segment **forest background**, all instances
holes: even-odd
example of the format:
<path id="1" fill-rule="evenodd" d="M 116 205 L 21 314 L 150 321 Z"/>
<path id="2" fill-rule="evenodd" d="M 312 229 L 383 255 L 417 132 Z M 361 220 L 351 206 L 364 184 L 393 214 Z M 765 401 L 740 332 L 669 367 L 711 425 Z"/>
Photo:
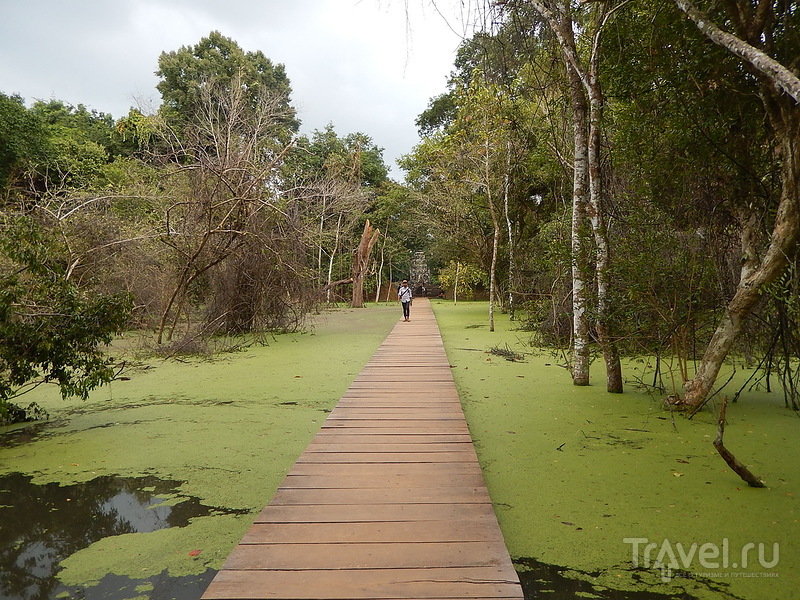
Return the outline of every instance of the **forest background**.
<path id="1" fill-rule="evenodd" d="M 678 406 L 696 410 L 708 400 L 724 358 L 732 351 L 760 367 L 757 378 L 770 387 L 777 376 L 789 406 L 797 409 L 798 295 L 798 104 L 797 100 L 798 10 L 794 3 L 738 1 L 715 7 L 702 19 L 688 2 L 503 2 L 484 5 L 486 28 L 461 44 L 448 87 L 417 120 L 422 142 L 400 162 L 408 177 L 403 184 L 390 180 L 379 146 L 364 133 L 337 134 L 333 125 L 300 137 L 288 73 L 259 51 L 246 51 L 217 31 L 190 46 L 162 53 L 157 69 L 162 105 L 151 115 L 134 108 L 121 119 L 54 100 L 26 104 L 19 96 L 2 94 L 0 185 L 3 194 L 2 253 L 2 404 L 41 381 L 58 382 L 64 394 L 80 396 L 116 372 L 94 349 L 124 327 L 153 330 L 154 351 L 167 355 L 207 351 L 220 337 L 299 328 L 317 305 L 337 299 L 337 286 L 353 282 L 352 303 L 383 296 L 385 282 L 407 276 L 412 251 L 425 251 L 437 276 L 457 295 L 460 287 L 483 287 L 488 292 L 490 329 L 495 307 L 526 323 L 542 344 L 563 348 L 576 385 L 587 385 L 591 352 L 603 351 L 609 391 L 623 390 L 619 355 L 654 354 L 659 362 L 651 384 Z M 676 375 L 662 373 L 662 359 L 669 361 Z"/>

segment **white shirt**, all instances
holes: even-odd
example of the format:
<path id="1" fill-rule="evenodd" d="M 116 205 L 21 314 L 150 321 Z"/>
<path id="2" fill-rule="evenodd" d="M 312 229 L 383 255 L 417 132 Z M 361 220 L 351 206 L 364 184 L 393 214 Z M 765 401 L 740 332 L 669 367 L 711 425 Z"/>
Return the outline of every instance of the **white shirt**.
<path id="1" fill-rule="evenodd" d="M 412 292 L 410 286 L 401 286 L 398 292 L 398 297 L 401 302 L 407 302 L 411 301 L 412 297 Z"/>

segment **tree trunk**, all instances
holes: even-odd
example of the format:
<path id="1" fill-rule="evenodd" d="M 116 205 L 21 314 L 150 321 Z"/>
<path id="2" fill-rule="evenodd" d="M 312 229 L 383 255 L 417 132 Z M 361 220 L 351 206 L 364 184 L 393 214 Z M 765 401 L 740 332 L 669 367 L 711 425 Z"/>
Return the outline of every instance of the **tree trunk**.
<path id="1" fill-rule="evenodd" d="M 514 262 L 514 252 L 513 225 L 510 217 L 509 210 L 510 179 L 511 163 L 511 142 L 507 141 L 507 146 L 506 163 L 504 183 L 504 214 L 506 223 L 508 240 L 509 265 L 508 284 L 509 319 L 513 321 L 515 317 L 514 292 L 515 267 Z"/>
<path id="2" fill-rule="evenodd" d="M 389 262 L 389 273 L 387 289 L 386 300 L 387 304 L 390 300 L 390 295 L 392 287 L 393 279 L 393 269 L 392 256 L 390 253 Z"/>
<path id="3" fill-rule="evenodd" d="M 454 299 L 454 305 L 458 304 L 457 303 L 457 296 L 458 284 L 460 272 L 460 262 L 457 262 L 455 280 L 453 293 Z"/>
<path id="4" fill-rule="evenodd" d="M 321 279 L 322 275 L 322 259 L 324 251 L 324 228 L 326 205 L 326 196 L 323 194 L 322 208 L 320 216 L 319 232 L 319 236 L 317 268 L 317 277 Z M 328 283 L 331 281 L 328 277 Z"/>
<path id="5" fill-rule="evenodd" d="M 384 234 L 380 257 L 381 255 L 380 264 L 377 270 L 376 279 L 376 290 L 375 303 L 377 304 L 380 299 L 380 294 L 382 282 L 382 272 L 384 267 L 385 251 L 386 244 L 387 240 L 388 226 L 388 218 L 387 221 L 386 230 Z"/>
<path id="6" fill-rule="evenodd" d="M 490 266 L 489 297 L 489 332 L 495 331 L 494 318 L 494 309 L 496 290 L 496 268 L 498 252 L 500 232 L 500 228 L 493 196 L 491 192 L 491 184 L 489 163 L 490 155 L 488 128 L 485 143 L 484 172 L 487 200 L 493 227 L 493 239 L 492 254 Z"/>
<path id="7" fill-rule="evenodd" d="M 341 229 L 342 213 L 339 213 L 337 224 L 334 247 L 330 255 L 327 275 L 326 298 L 327 303 L 331 303 L 331 291 L 332 289 L 331 284 L 333 265 L 336 254 L 338 250 Z"/>
<path id="8" fill-rule="evenodd" d="M 718 423 L 718 433 L 713 445 L 723 459 L 735 473 L 741 477 L 749 486 L 759 488 L 765 488 L 766 484 L 762 480 L 757 477 L 724 446 L 723 439 L 728 398 L 724 397 L 721 405 Z"/>
<path id="9" fill-rule="evenodd" d="M 795 255 L 800 234 L 800 104 L 800 78 L 762 51 L 734 35 L 721 30 L 687 0 L 675 0 L 676 5 L 690 17 L 708 38 L 743 59 L 761 83 L 760 97 L 781 152 L 781 193 L 769 245 L 759 262 L 753 242 L 757 214 L 743 220 L 742 245 L 744 262 L 738 286 L 706 350 L 695 377 L 685 383 L 685 404 L 696 409 L 704 403 L 714 384 L 724 361 L 741 331 L 745 320 L 761 298 L 764 287 L 777 279 Z M 729 14 L 740 30 L 749 29 L 748 38 L 753 44 L 770 37 L 772 23 L 767 19 L 754 29 L 754 24 L 743 20 L 742 15 L 729 9 Z"/>
<path id="10" fill-rule="evenodd" d="M 589 98 L 589 133 L 588 148 L 589 200 L 588 208 L 595 244 L 595 273 L 597 289 L 597 315 L 595 325 L 598 341 L 603 352 L 606 369 L 607 391 L 613 393 L 623 393 L 623 379 L 619 352 L 613 336 L 609 320 L 609 298 L 611 259 L 611 253 L 603 207 L 604 190 L 602 176 L 601 152 L 603 105 L 603 95 L 599 79 L 599 41 L 602 30 L 602 24 L 607 13 L 607 6 L 604 2 L 597 17 L 593 48 L 588 76 L 584 78 Z"/>
<path id="11" fill-rule="evenodd" d="M 600 161 L 601 121 L 603 100 L 598 77 L 600 37 L 605 24 L 614 12 L 625 5 L 624 1 L 611 10 L 606 2 L 601 2 L 593 24 L 589 69 L 582 65 L 576 46 L 569 1 L 530 0 L 534 7 L 546 20 L 558 41 L 569 80 L 575 142 L 572 238 L 573 297 L 573 382 L 577 385 L 589 385 L 589 327 L 587 311 L 590 297 L 588 283 L 596 277 L 598 289 L 598 318 L 596 327 L 606 364 L 608 391 L 622 392 L 622 376 L 618 351 L 613 341 L 608 321 L 608 300 L 610 252 L 606 228 L 602 216 L 602 193 Z M 587 219 L 594 234 L 596 255 L 594 274 L 590 266 L 588 242 Z"/>
<path id="12" fill-rule="evenodd" d="M 785 139 L 783 145 L 785 159 L 783 167 L 783 188 L 770 243 L 766 253 L 757 266 L 749 264 L 754 253 L 747 245 L 752 236 L 745 225 L 743 235 L 743 247 L 745 262 L 737 289 L 724 314 L 706 350 L 694 378 L 685 383 L 685 404 L 696 408 L 702 404 L 712 389 L 724 361 L 741 331 L 745 320 L 762 296 L 761 293 L 765 286 L 777 279 L 795 253 L 800 232 L 800 188 L 797 183 L 800 172 L 800 154 L 797 141 Z M 749 221 L 750 226 L 754 227 L 755 221 Z"/>
<path id="13" fill-rule="evenodd" d="M 573 205 L 571 238 L 572 260 L 573 320 L 573 359 L 572 372 L 574 385 L 584 386 L 589 384 L 589 356 L 590 334 L 588 309 L 591 291 L 589 283 L 591 279 L 587 244 L 587 213 L 589 196 L 588 183 L 589 176 L 588 167 L 587 106 L 586 98 L 579 75 L 565 58 L 565 67 L 568 72 L 572 107 L 574 143 L 573 192 Z M 562 24 L 572 33 L 571 21 Z"/>
<path id="14" fill-rule="evenodd" d="M 367 219 L 362 235 L 361 240 L 354 254 L 352 270 L 353 288 L 351 306 L 354 308 L 360 308 L 364 306 L 363 297 L 363 283 L 368 270 L 369 260 L 370 253 L 380 234 L 379 229 L 374 229 Z"/>
<path id="15" fill-rule="evenodd" d="M 573 163 L 573 197 L 571 235 L 573 331 L 572 350 L 572 375 L 574 385 L 589 386 L 589 355 L 590 333 L 588 309 L 591 292 L 589 284 L 592 280 L 587 239 L 587 207 L 589 195 L 587 101 L 583 82 L 580 75 L 572 20 L 569 2 L 546 2 L 542 0 L 530 0 L 533 6 L 545 19 L 557 39 L 568 80 L 572 111 L 574 152 Z"/>

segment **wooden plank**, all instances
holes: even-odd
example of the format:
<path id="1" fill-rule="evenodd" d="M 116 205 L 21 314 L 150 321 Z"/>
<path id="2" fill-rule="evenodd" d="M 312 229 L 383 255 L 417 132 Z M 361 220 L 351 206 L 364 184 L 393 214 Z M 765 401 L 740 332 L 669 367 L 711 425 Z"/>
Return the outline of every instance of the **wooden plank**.
<path id="1" fill-rule="evenodd" d="M 446 419 L 429 420 L 420 418 L 393 419 L 389 420 L 383 419 L 342 419 L 334 417 L 326 420 L 322 427 L 328 429 L 342 427 L 386 429 L 433 432 L 438 431 L 443 433 L 451 431 L 460 432 L 469 432 L 464 420 Z"/>
<path id="2" fill-rule="evenodd" d="M 520 600 L 523 596 L 500 531 L 469 434 L 448 361 L 428 302 L 415 303 L 414 318 L 410 323 L 399 322 L 370 361 L 359 374 L 290 471 L 269 504 L 262 511 L 203 595 L 203 600 L 320 599 L 428 599 L 451 600 L 504 598 Z"/>
<path id="3" fill-rule="evenodd" d="M 443 444 L 449 442 L 464 442 L 468 444 L 473 442 L 466 433 L 446 434 L 431 433 L 426 435 L 414 433 L 399 434 L 391 433 L 356 434 L 344 429 L 327 429 L 316 434 L 311 441 L 312 444 L 320 444 L 330 442 L 349 444 L 371 444 L 376 442 L 380 444 Z"/>
<path id="4" fill-rule="evenodd" d="M 281 487 L 285 489 L 296 489 L 300 488 L 317 489 L 350 489 L 402 487 L 407 488 L 417 487 L 422 488 L 430 487 L 434 483 L 439 487 L 477 487 L 484 484 L 482 473 L 457 473 L 432 475 L 425 473 L 390 474 L 369 473 L 364 475 L 348 474 L 345 479 L 340 475 L 304 475 L 290 474 L 284 481 Z"/>
<path id="5" fill-rule="evenodd" d="M 208 600 L 247 600 L 279 598 L 288 600 L 323 599 L 380 599 L 417 598 L 444 599 L 522 598 L 516 573 L 507 567 L 490 567 L 436 568 L 414 569 L 304 570 L 279 571 L 269 570 L 220 570 L 202 597 Z"/>
<path id="6" fill-rule="evenodd" d="M 470 504 L 474 503 L 489 504 L 490 499 L 484 487 L 456 487 L 406 488 L 393 488 L 331 489 L 322 488 L 316 489 L 295 489 L 279 488 L 272 500 L 273 505 L 300 505 L 343 504 L 347 505 L 366 504 L 395 504 L 399 503 L 422 504 L 444 503 L 459 504 Z"/>
<path id="7" fill-rule="evenodd" d="M 342 453 L 355 453 L 362 452 L 391 454 L 400 453 L 413 453 L 470 452 L 471 457 L 473 448 L 471 444 L 467 442 L 425 443 L 398 443 L 390 444 L 374 442 L 367 447 L 363 444 L 347 444 L 332 440 L 320 442 L 311 441 L 305 452 Z"/>
<path id="8" fill-rule="evenodd" d="M 258 523 L 253 525 L 243 537 L 240 544 L 273 544 L 292 543 L 313 544 L 411 542 L 425 543 L 434 542 L 497 542 L 502 541 L 499 530 L 488 532 L 483 522 L 457 522 L 449 521 L 381 522 L 351 523 L 346 528 L 337 523 Z"/>
<path id="9" fill-rule="evenodd" d="M 485 503 L 451 504 L 436 503 L 398 504 L 387 504 L 350 504 L 285 505 L 271 504 L 266 506 L 255 520 L 255 523 L 289 523 L 294 522 L 317 523 L 347 523 L 376 521 L 381 522 L 392 522 L 450 520 L 462 522 L 471 521 L 487 521 L 491 523 L 495 518 L 490 506 Z"/>
<path id="10" fill-rule="evenodd" d="M 429 462 L 425 463 L 406 463 L 378 464 L 372 463 L 350 464 L 345 463 L 335 464 L 295 463 L 287 476 L 296 475 L 325 475 L 341 477 L 365 475 L 374 476 L 378 480 L 383 476 L 417 474 L 426 476 L 434 479 L 442 475 L 461 473 L 482 475 L 480 468 L 476 462 L 447 463 L 442 462 Z"/>
<path id="11" fill-rule="evenodd" d="M 439 425 L 435 426 L 431 425 L 415 427 L 414 426 L 401 428 L 397 427 L 372 427 L 366 424 L 356 421 L 347 422 L 345 421 L 336 426 L 328 426 L 324 423 L 317 435 L 321 434 L 330 435 L 427 435 L 449 435 L 452 427 Z M 469 435 L 468 429 L 464 428 L 457 432 L 458 435 Z"/>
<path id="12" fill-rule="evenodd" d="M 325 545 L 310 551 L 307 544 L 297 543 L 265 544 L 240 544 L 229 557 L 224 566 L 225 569 L 305 570 L 356 569 L 370 568 L 375 569 L 439 568 L 448 567 L 493 567 L 498 565 L 507 551 L 502 542 L 471 541 L 445 542 L 436 541 L 427 543 L 405 542 L 382 544 L 341 543 Z"/>
<path id="13" fill-rule="evenodd" d="M 360 420 L 403 421 L 409 418 L 408 411 L 399 410 L 391 408 L 372 408 L 374 409 L 354 410 L 335 410 L 330 413 L 329 420 Z M 464 418 L 453 410 L 435 410 L 417 409 L 412 411 L 414 420 L 436 421 L 449 420 L 461 422 Z"/>
<path id="14" fill-rule="evenodd" d="M 327 463 L 411 463 L 419 462 L 421 463 L 430 462 L 471 462 L 475 460 L 474 452 L 465 451 L 453 452 L 441 452 L 430 454 L 424 452 L 392 453 L 379 453 L 362 451 L 364 452 L 305 452 L 299 457 L 298 462 Z"/>

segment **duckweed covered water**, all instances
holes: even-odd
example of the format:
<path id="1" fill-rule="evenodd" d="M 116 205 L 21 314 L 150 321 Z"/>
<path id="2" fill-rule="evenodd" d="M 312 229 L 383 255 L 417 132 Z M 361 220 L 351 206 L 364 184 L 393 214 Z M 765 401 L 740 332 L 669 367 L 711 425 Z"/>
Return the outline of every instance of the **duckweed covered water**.
<path id="1" fill-rule="evenodd" d="M 717 431 L 715 402 L 691 420 L 664 410 L 661 400 L 634 387 L 629 381 L 642 377 L 646 364 L 632 361 L 624 367 L 628 382 L 624 395 L 606 394 L 601 359 L 594 364 L 591 387 L 574 387 L 561 357 L 529 347 L 527 333 L 516 330 L 506 315 L 496 315 L 496 332 L 489 332 L 487 303 L 434 302 L 434 308 L 473 439 L 506 543 L 532 598 L 562 598 L 569 588 L 580 598 L 657 598 L 793 600 L 800 585 L 800 552 L 796 549 L 800 530 L 800 461 L 793 459 L 800 434 L 800 418 L 784 406 L 782 394 L 748 390 L 729 408 L 724 444 L 770 486 L 766 489 L 749 488 L 721 459 L 711 444 Z M 511 362 L 490 354 L 489 349 L 504 345 L 528 355 L 524 362 Z M 668 564 L 676 563 L 679 568 L 663 571 L 654 563 L 659 556 Z M 739 377 L 747 378 L 752 373 L 740 369 Z M 739 388 L 733 386 L 724 392 L 732 395 Z M 645 546 L 655 544 L 645 557 Z M 571 588 L 564 580 L 576 582 Z"/>
<path id="2" fill-rule="evenodd" d="M 267 344 L 210 360 L 186 358 L 183 362 L 139 359 L 139 366 L 126 372 L 130 379 L 96 391 L 87 402 L 61 400 L 55 391 L 40 388 L 25 397 L 45 407 L 52 417 L 47 423 L 12 426 L 0 429 L 0 475 L 21 483 L 0 502 L 39 526 L 25 534 L 7 529 L 7 519 L 0 515 L 0 530 L 10 539 L 25 538 L 10 544 L 12 569 L 6 574 L 15 598 L 102 598 L 114 600 L 175 598 L 196 600 L 320 426 L 327 415 L 400 316 L 394 305 L 363 310 L 345 309 L 322 314 L 310 333 L 277 335 Z M 101 507 L 96 530 L 66 522 L 86 519 L 88 506 Z M 122 505 L 132 506 L 128 519 L 116 519 Z"/>
<path id="3" fill-rule="evenodd" d="M 623 396 L 607 395 L 600 384 L 576 389 L 557 359 L 543 352 L 511 363 L 488 352 L 494 346 L 530 353 L 526 335 L 498 314 L 495 333 L 487 332 L 485 303 L 435 303 L 435 309 L 496 512 L 528 598 L 595 598 L 607 600 L 794 599 L 800 567 L 795 541 L 800 531 L 795 498 L 800 494 L 800 462 L 792 458 L 800 422 L 777 395 L 750 392 L 730 408 L 726 445 L 769 483 L 768 490 L 750 490 L 723 464 L 710 445 L 716 431 L 714 413 L 708 410 L 691 421 L 664 411 L 658 401 L 630 387 Z M 83 485 L 104 487 L 113 479 L 155 478 L 125 490 L 137 504 L 132 520 L 149 532 L 115 521 L 99 539 L 80 530 L 63 533 L 73 540 L 51 553 L 46 542 L 18 554 L 34 574 L 56 573 L 39 588 L 17 585 L 30 596 L 46 588 L 44 598 L 196 600 L 357 373 L 399 318 L 397 306 L 330 312 L 310 334 L 277 336 L 269 345 L 212 360 L 148 361 L 125 381 L 95 392 L 87 403 L 61 401 L 56 394 L 32 396 L 52 413 L 49 423 L 11 427 L 0 440 L 0 476 L 17 477 L 28 490 L 0 504 L 14 506 L 36 493 L 71 505 Z M 665 579 L 661 570 L 632 565 L 632 547 L 624 538 L 647 539 L 660 547 L 687 549 L 692 542 L 720 546 L 725 538 L 733 556 L 748 543 L 780 544 L 780 560 L 774 568 L 755 568 L 757 554 L 751 554 L 750 568 L 702 569 L 695 552 L 689 569 Z M 44 537 L 57 515 L 38 517 Z M 109 489 L 84 494 L 108 500 L 116 495 Z M 30 561 L 39 550 L 53 561 Z M 116 509 L 119 500 L 97 504 Z M 633 362 L 626 373 L 642 368 Z M 759 572 L 771 577 L 744 577 Z M 42 500 L 43 510 L 55 507 Z"/>

